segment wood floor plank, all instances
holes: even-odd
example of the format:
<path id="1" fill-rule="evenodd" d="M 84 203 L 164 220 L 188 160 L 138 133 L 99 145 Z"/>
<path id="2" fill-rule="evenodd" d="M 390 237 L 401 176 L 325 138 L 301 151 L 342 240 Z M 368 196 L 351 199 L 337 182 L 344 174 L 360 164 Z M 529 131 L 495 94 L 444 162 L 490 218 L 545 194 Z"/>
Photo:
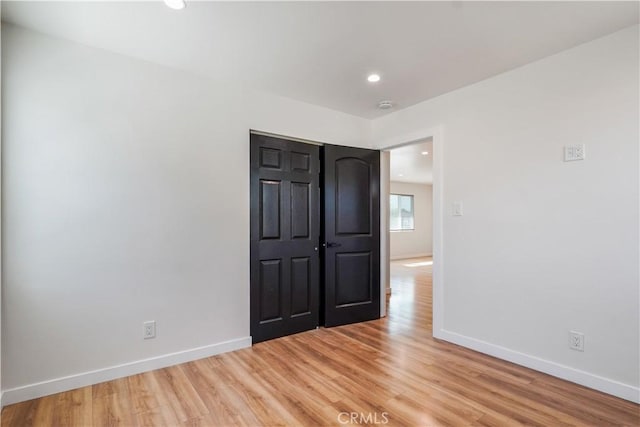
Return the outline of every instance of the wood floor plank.
<path id="1" fill-rule="evenodd" d="M 38 399 L 34 399 L 28 401 L 22 402 L 3 408 L 2 415 L 2 420 L 3 426 L 8 426 L 27 427 L 33 425 L 33 418 L 35 414 L 38 403 Z"/>
<path id="2" fill-rule="evenodd" d="M 206 359 L 204 359 L 184 364 L 185 374 L 191 382 L 205 405 L 209 411 L 209 415 L 193 419 L 197 424 L 208 420 L 215 421 L 215 425 L 231 425 L 236 424 L 235 407 L 231 405 L 224 397 L 216 383 L 218 377 L 213 374 L 213 369 Z"/>
<path id="3" fill-rule="evenodd" d="M 128 382 L 128 386 L 129 398 L 131 402 L 132 409 L 136 414 L 149 412 L 162 405 L 163 402 L 160 401 L 161 394 L 157 392 L 159 387 L 157 381 L 155 381 L 153 373 L 148 372 L 142 374 L 134 375 L 127 378 Z"/>
<path id="4" fill-rule="evenodd" d="M 183 371 L 183 366 L 179 365 L 154 371 L 156 381 L 158 382 L 158 395 L 164 394 L 169 404 L 163 406 L 171 406 L 177 419 L 181 421 L 185 421 L 189 419 L 201 417 L 208 414 L 208 409 Z"/>
<path id="5" fill-rule="evenodd" d="M 116 393 L 120 395 L 128 395 L 128 378 L 121 378 L 118 379 L 101 383 L 92 386 L 92 394 L 93 398 L 97 398 Z"/>
<path id="6" fill-rule="evenodd" d="M 89 386 L 58 394 L 53 416 L 53 424 L 57 426 L 73 426 L 81 427 L 91 425 L 93 421 L 92 387 Z"/>
<path id="7" fill-rule="evenodd" d="M 172 407 L 156 406 L 151 409 L 141 412 L 135 413 L 135 423 L 140 427 L 172 426 L 180 425 L 180 420 L 176 417 L 176 413 Z"/>
<path id="8" fill-rule="evenodd" d="M 233 384 L 233 389 L 240 394 L 256 416 L 261 425 L 275 425 L 296 423 L 300 422 L 283 404 L 277 397 L 280 393 L 279 389 L 273 387 L 271 383 L 259 380 L 262 376 L 254 375 L 249 375 L 241 368 L 244 366 L 234 354 L 227 354 L 223 361 L 223 370 L 229 374 L 230 383 Z M 279 386 L 283 385 L 278 383 Z"/>
<path id="9" fill-rule="evenodd" d="M 433 339 L 431 332 L 431 265 L 412 267 L 404 265 L 426 260 L 392 262 L 392 293 L 388 300 L 389 316 L 378 320 L 328 329 L 319 329 L 260 343 L 250 348 L 8 406 L 2 412 L 1 427 L 56 426 L 165 426 L 202 427 L 225 426 L 312 426 L 368 424 L 395 426 L 506 426 L 528 425 L 549 426 L 640 426 L 640 406 L 635 404 L 452 344 Z"/>
<path id="10" fill-rule="evenodd" d="M 33 420 L 33 424 L 37 426 L 42 425 L 53 425 L 55 408 L 58 396 L 54 395 L 50 395 L 39 399 L 36 407 L 35 414 Z"/>
<path id="11" fill-rule="evenodd" d="M 93 398 L 92 411 L 92 425 L 98 427 L 137 427 L 137 422 L 135 415 L 131 407 L 130 402 L 126 394 L 121 395 L 117 393 L 107 393 Z M 39 426 L 47 426 L 53 424 L 35 424 Z"/>

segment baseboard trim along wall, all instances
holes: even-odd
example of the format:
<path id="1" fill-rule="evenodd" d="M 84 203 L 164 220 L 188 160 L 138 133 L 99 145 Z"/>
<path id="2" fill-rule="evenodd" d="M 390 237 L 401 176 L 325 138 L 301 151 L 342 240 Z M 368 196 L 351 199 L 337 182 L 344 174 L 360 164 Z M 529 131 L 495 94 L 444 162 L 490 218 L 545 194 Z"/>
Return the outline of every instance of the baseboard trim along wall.
<path id="1" fill-rule="evenodd" d="M 640 403 L 640 388 L 632 386 L 553 362 L 542 359 L 460 334 L 441 329 L 434 332 L 434 337 L 449 342 L 504 360 L 575 383 L 636 403 Z"/>
<path id="2" fill-rule="evenodd" d="M 433 255 L 430 253 L 421 253 L 417 254 L 413 254 L 403 255 L 391 256 L 390 259 L 393 260 L 399 260 L 417 258 L 427 257 L 431 257 Z"/>
<path id="3" fill-rule="evenodd" d="M 223 353 L 250 347 L 252 343 L 251 336 L 182 351 L 106 368 L 41 382 L 2 391 L 0 399 L 2 407 L 12 404 L 52 394 L 87 386 L 149 371 L 163 368 L 212 356 Z"/>

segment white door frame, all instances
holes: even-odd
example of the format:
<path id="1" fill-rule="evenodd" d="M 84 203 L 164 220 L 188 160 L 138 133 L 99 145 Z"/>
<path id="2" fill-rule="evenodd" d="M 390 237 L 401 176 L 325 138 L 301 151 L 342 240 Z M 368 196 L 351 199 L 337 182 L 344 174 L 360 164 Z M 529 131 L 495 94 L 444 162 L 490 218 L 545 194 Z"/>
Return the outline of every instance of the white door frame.
<path id="1" fill-rule="evenodd" d="M 432 279 L 433 287 L 433 328 L 432 332 L 434 337 L 440 338 L 444 327 L 444 278 L 443 271 L 444 259 L 443 254 L 444 185 L 443 181 L 444 137 L 443 126 L 433 128 L 423 129 L 407 135 L 402 135 L 379 142 L 377 146 L 382 151 L 388 151 L 392 149 L 412 144 L 429 138 L 433 138 L 433 263 L 432 267 L 433 275 Z M 389 241 L 389 210 L 383 201 L 388 199 L 389 188 L 385 189 L 383 184 L 381 191 L 386 193 L 382 194 L 380 210 L 381 226 L 385 228 L 381 231 L 386 238 L 381 239 L 380 253 L 382 266 L 381 271 L 381 314 L 386 314 L 386 301 L 387 273 L 390 261 L 389 246 L 381 243 Z M 381 178 L 390 176 L 389 163 L 381 161 Z"/>

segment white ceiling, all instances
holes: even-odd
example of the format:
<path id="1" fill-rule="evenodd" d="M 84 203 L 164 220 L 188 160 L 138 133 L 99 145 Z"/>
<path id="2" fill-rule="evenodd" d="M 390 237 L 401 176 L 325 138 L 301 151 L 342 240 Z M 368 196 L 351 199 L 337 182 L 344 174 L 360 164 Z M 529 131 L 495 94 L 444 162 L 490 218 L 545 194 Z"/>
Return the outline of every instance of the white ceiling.
<path id="1" fill-rule="evenodd" d="M 198 2 L 187 0 L 187 9 L 173 11 L 160 2 L 60 2 L 2 1 L 2 14 L 5 21 L 88 45 L 221 79 L 230 79 L 259 89 L 367 118 L 373 118 L 475 82 L 637 23 L 639 2 L 280 2 Z M 395 109 L 383 111 L 375 107 L 382 99 L 394 101 Z M 382 81 L 373 86 L 365 78 L 371 72 L 381 73 Z"/>
<path id="2" fill-rule="evenodd" d="M 428 184 L 432 184 L 433 180 L 433 144 L 431 138 L 427 140 L 409 145 L 390 150 L 390 181 Z M 423 155 L 422 152 L 427 152 L 427 155 Z"/>

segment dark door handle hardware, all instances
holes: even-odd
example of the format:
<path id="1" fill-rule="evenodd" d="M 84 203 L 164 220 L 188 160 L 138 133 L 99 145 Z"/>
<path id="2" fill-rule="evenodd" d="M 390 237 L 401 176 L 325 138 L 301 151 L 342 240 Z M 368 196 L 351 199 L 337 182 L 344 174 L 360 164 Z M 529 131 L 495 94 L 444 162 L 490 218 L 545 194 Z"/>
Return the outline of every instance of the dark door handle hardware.
<path id="1" fill-rule="evenodd" d="M 334 242 L 327 242 L 325 245 L 326 248 L 338 247 L 342 246 L 342 244 Z"/>

